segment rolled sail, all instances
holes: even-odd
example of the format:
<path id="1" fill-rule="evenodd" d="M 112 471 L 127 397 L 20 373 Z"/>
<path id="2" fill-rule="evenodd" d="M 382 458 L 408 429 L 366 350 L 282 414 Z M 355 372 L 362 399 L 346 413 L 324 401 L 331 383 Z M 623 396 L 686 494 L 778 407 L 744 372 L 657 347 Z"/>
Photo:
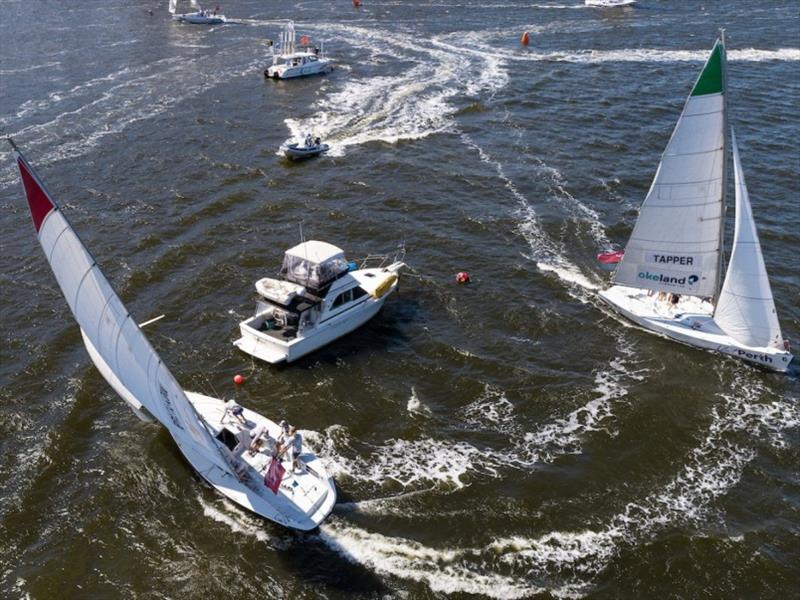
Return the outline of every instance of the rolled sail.
<path id="1" fill-rule="evenodd" d="M 616 284 L 646 289 L 702 296 L 716 296 L 719 285 L 720 254 L 722 246 L 722 220 L 724 215 L 725 129 L 724 73 L 725 53 L 723 43 L 718 39 L 687 101 L 662 158 L 614 278 Z"/>

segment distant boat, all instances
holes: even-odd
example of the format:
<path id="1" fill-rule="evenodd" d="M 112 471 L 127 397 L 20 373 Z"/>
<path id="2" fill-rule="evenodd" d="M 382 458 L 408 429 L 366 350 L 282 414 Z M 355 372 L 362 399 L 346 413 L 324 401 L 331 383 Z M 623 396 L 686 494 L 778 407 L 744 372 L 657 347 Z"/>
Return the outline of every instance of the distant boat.
<path id="1" fill-rule="evenodd" d="M 613 278 L 614 285 L 598 295 L 620 313 L 648 330 L 690 345 L 730 355 L 773 370 L 786 372 L 793 357 L 782 335 L 754 221 L 735 137 L 732 131 L 728 141 L 726 94 L 726 60 L 723 34 L 717 41 L 689 96 L 657 170 L 655 177 Z M 732 149 L 735 187 L 735 231 L 731 256 L 723 281 L 724 221 L 729 141 Z"/>
<path id="2" fill-rule="evenodd" d="M 301 454 L 300 471 L 286 470 L 265 451 L 247 452 L 250 431 L 267 432 L 275 439 L 279 434 L 279 426 L 255 412 L 242 407 L 242 419 L 226 418 L 224 401 L 182 389 L 114 291 L 97 264 L 27 161 L 11 141 L 39 241 L 80 329 L 88 354 L 101 374 L 141 420 L 149 422 L 158 421 L 167 429 L 184 456 L 200 476 L 232 502 L 265 518 L 290 528 L 308 530 L 316 528 L 330 513 L 336 500 L 335 484 L 319 460 L 311 453 Z"/>
<path id="3" fill-rule="evenodd" d="M 636 4 L 637 0 L 585 0 L 585 5 L 590 7 L 611 8 L 619 7 L 632 6 Z"/>
<path id="4" fill-rule="evenodd" d="M 319 138 L 313 139 L 309 136 L 303 145 L 296 143 L 289 144 L 284 151 L 285 156 L 291 160 L 300 160 L 317 156 L 329 150 L 329 145 L 321 142 Z"/>
<path id="5" fill-rule="evenodd" d="M 276 79 L 286 79 L 326 73 L 332 70 L 331 61 L 325 57 L 322 45 L 316 46 L 308 35 L 300 36 L 299 43 L 295 43 L 295 31 L 293 22 L 289 21 L 285 26 L 281 34 L 280 46 L 277 54 L 275 54 L 271 41 L 270 46 L 272 53 L 272 64 L 264 72 L 265 77 Z"/>
<path id="6" fill-rule="evenodd" d="M 241 337 L 233 343 L 244 352 L 270 363 L 291 362 L 323 346 L 361 326 L 375 315 L 398 286 L 398 272 L 405 265 L 402 261 L 402 250 L 392 259 L 386 256 L 368 257 L 360 267 L 347 261 L 341 249 L 329 243 L 318 241 L 306 241 L 286 251 L 279 279 L 262 278 L 254 285 L 259 296 L 254 316 L 240 323 Z M 368 267 L 372 259 L 381 260 L 377 267 Z"/>
<path id="7" fill-rule="evenodd" d="M 169 12 L 173 15 L 172 19 L 182 22 L 193 24 L 200 24 L 209 25 L 222 24 L 226 23 L 226 15 L 218 14 L 217 9 L 212 10 L 205 10 L 201 8 L 196 0 L 190 0 L 190 5 L 197 10 L 192 13 L 176 14 L 177 8 L 177 0 L 169 0 Z"/>

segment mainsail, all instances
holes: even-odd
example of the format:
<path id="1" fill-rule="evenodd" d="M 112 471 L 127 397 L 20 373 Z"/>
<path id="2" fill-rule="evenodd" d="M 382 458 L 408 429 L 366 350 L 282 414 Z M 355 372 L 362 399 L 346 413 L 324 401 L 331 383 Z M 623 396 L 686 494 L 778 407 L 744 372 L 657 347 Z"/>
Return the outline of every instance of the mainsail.
<path id="1" fill-rule="evenodd" d="M 735 192 L 735 231 L 732 251 L 725 279 L 714 316 L 716 323 L 729 335 L 743 344 L 756 347 L 771 347 L 784 350 L 783 340 L 750 203 L 735 137 L 732 132 L 731 138 L 733 155 Z"/>
<path id="2" fill-rule="evenodd" d="M 650 189 L 642 205 L 639 216 L 614 278 L 616 284 L 652 290 L 703 296 L 716 296 L 719 286 L 724 209 L 725 143 L 725 52 L 723 40 L 718 40 L 694 86 L 663 155 Z"/>
<path id="3" fill-rule="evenodd" d="M 139 410 L 142 406 L 167 428 L 179 446 L 187 444 L 225 471 L 230 471 L 227 459 L 198 416 L 183 390 L 148 341 L 104 276 L 92 256 L 77 235 L 30 165 L 12 142 L 34 225 L 41 245 L 70 308 L 81 329 L 90 357 L 111 386 L 128 402 Z"/>

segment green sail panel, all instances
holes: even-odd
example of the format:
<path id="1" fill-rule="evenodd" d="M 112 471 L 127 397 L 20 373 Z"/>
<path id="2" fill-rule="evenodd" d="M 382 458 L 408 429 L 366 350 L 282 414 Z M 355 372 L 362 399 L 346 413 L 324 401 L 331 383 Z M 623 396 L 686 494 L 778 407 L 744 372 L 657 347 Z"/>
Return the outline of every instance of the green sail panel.
<path id="1" fill-rule="evenodd" d="M 721 42 L 717 42 L 714 47 L 711 54 L 690 95 L 693 96 L 698 96 L 723 92 L 723 59 L 722 55 L 723 49 Z"/>

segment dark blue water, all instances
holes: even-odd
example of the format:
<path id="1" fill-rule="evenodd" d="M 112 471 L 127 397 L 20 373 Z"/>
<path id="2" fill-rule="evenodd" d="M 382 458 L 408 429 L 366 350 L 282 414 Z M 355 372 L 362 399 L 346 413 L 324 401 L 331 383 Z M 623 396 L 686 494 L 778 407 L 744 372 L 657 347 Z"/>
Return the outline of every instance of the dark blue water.
<path id="1" fill-rule="evenodd" d="M 357 11 L 348 2 L 229 2 L 221 8 L 235 24 L 207 29 L 170 22 L 164 1 L 67 3 L 6 1 L 0 29 L 0 129 L 20 144 L 138 321 L 167 314 L 146 332 L 185 388 L 236 399 L 265 414 L 295 422 L 337 475 L 340 503 L 319 532 L 297 535 L 242 512 L 200 483 L 163 429 L 138 422 L 95 371 L 32 230 L 10 152 L 0 165 L 0 590 L 9 597 L 493 597 L 785 597 L 800 586 L 799 370 L 779 376 L 632 329 L 603 309 L 593 294 L 608 281 L 593 256 L 611 244 L 625 244 L 679 112 L 720 27 L 727 27 L 729 104 L 784 336 L 800 339 L 800 209 L 796 200 L 800 162 L 800 13 L 796 4 L 764 0 L 643 2 L 635 10 L 597 11 L 578 3 L 370 2 Z M 298 242 L 301 221 L 306 236 L 340 245 L 353 259 L 406 242 L 411 269 L 380 315 L 363 329 L 296 363 L 279 369 L 252 362 L 232 346 L 239 320 L 251 312 L 254 280 L 276 272 L 284 250 Z M 324 44 L 337 69 L 325 77 L 283 82 L 263 81 L 268 48 L 286 18 Z M 297 166 L 278 157 L 278 147 L 310 131 L 332 144 L 330 156 Z M 473 284 L 458 288 L 452 277 L 469 270 Z M 236 372 L 250 376 L 239 390 L 230 381 Z M 530 31 L 531 45 L 520 47 L 521 32 Z"/>

